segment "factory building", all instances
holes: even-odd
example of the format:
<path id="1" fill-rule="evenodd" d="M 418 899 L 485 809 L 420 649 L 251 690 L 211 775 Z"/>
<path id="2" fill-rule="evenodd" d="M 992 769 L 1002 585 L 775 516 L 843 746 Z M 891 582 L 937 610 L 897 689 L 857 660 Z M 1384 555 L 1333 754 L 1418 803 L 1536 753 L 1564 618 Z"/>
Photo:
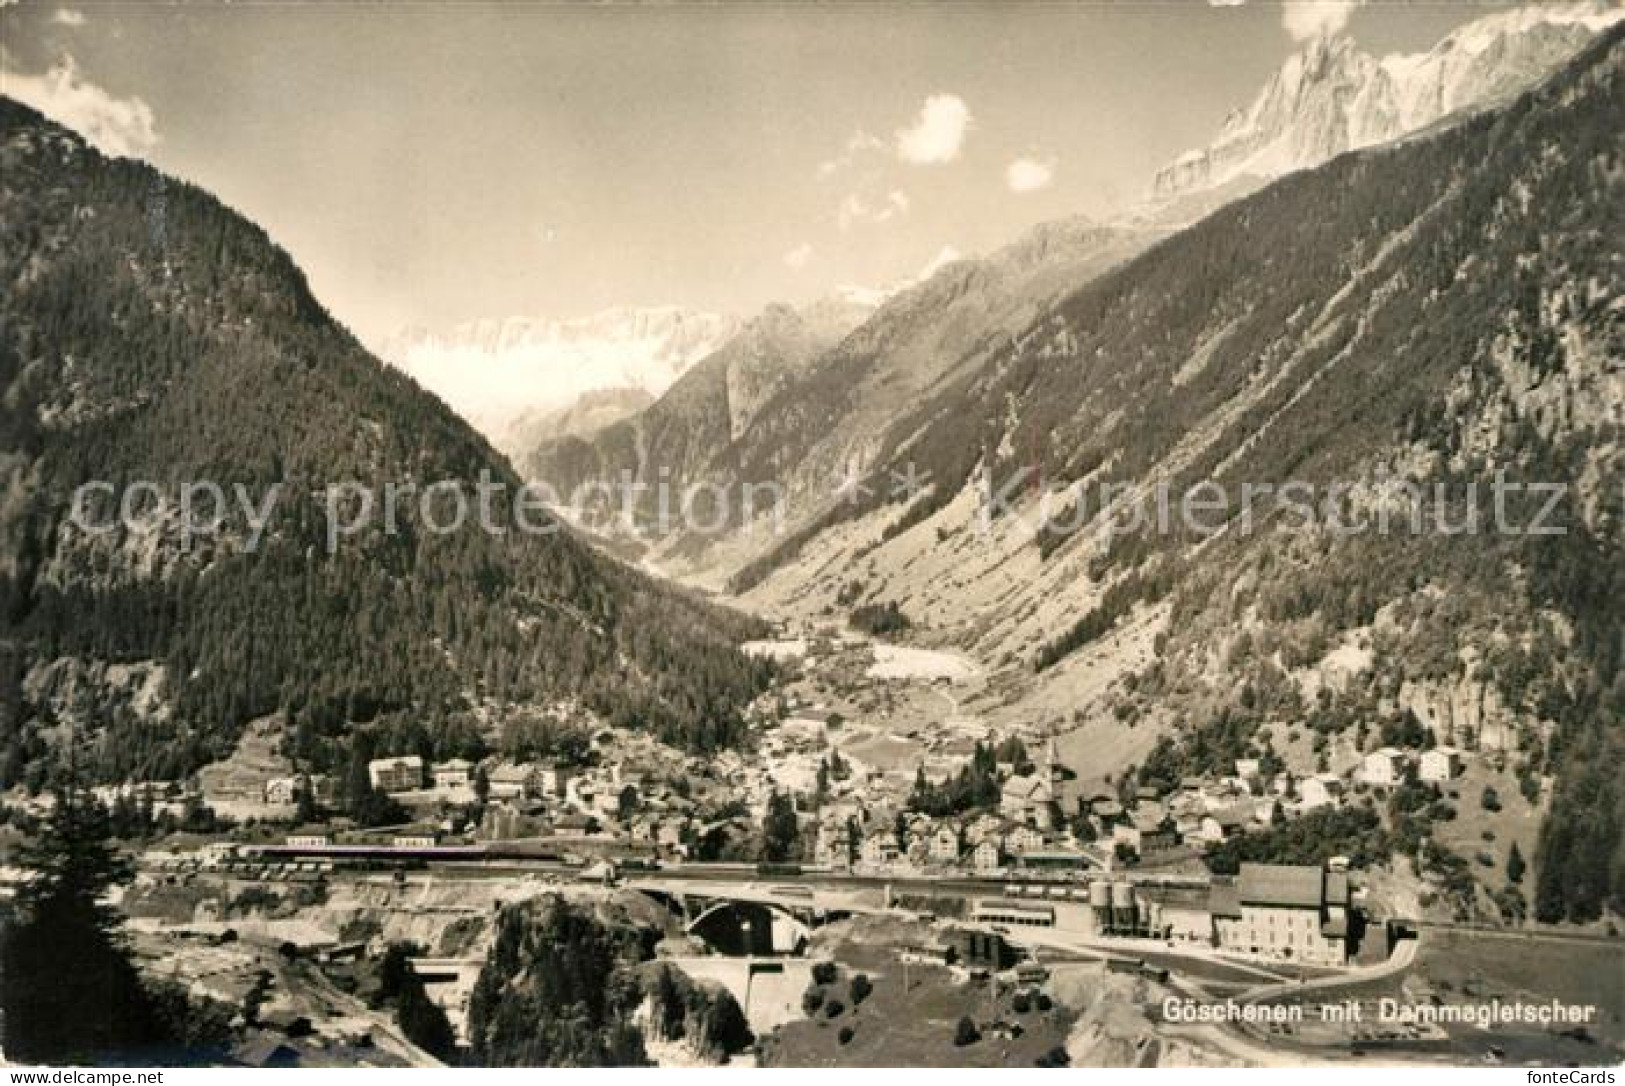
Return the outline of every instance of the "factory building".
<path id="1" fill-rule="evenodd" d="M 1350 903 L 1349 877 L 1346 871 L 1331 871 L 1320 867 L 1255 864 L 1242 864 L 1236 886 L 1234 915 L 1222 915 L 1215 910 L 1215 927 L 1221 949 L 1278 960 L 1340 966 L 1347 963 L 1354 935 Z"/>
<path id="2" fill-rule="evenodd" d="M 1055 908 L 1045 904 L 997 899 L 984 899 L 976 902 L 970 919 L 978 923 L 1007 926 L 1030 926 L 1055 927 Z"/>

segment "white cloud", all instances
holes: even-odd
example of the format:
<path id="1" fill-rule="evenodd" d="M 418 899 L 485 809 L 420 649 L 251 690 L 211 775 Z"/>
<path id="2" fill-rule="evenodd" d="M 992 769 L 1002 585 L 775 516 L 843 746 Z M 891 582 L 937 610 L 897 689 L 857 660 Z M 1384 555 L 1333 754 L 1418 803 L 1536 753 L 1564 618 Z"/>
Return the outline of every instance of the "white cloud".
<path id="1" fill-rule="evenodd" d="M 785 252 L 782 259 L 785 265 L 793 270 L 800 270 L 808 264 L 814 253 L 813 247 L 808 243 L 803 243 Z"/>
<path id="2" fill-rule="evenodd" d="M 59 8 L 54 11 L 50 21 L 54 24 L 74 28 L 78 28 L 84 26 L 87 20 L 85 15 L 79 11 L 67 8 Z"/>
<path id="3" fill-rule="evenodd" d="M 64 54 L 63 59 L 42 75 L 27 75 L 0 69 L 0 91 L 37 109 L 54 120 L 76 131 L 104 153 L 115 156 L 140 156 L 151 150 L 158 142 L 154 115 L 150 107 L 139 97 L 116 98 L 102 88 L 85 80 L 72 57 Z"/>
<path id="4" fill-rule="evenodd" d="M 928 96 L 914 124 L 896 132 L 896 147 L 899 157 L 905 161 L 917 164 L 945 163 L 958 157 L 971 120 L 970 111 L 963 100 L 956 95 L 943 93 Z"/>
<path id="5" fill-rule="evenodd" d="M 1208 0 L 1209 6 L 1216 7 L 1236 7 L 1243 6 L 1247 0 Z"/>
<path id="6" fill-rule="evenodd" d="M 849 136 L 841 154 L 819 164 L 818 173 L 820 178 L 828 177 L 852 165 L 856 158 L 869 152 L 882 150 L 887 146 L 882 140 L 866 131 L 859 129 Z"/>
<path id="7" fill-rule="evenodd" d="M 1286 0 L 1282 8 L 1282 26 L 1295 41 L 1305 41 L 1318 37 L 1334 34 L 1345 27 L 1354 9 L 1360 6 L 1363 0 Z"/>
<path id="8" fill-rule="evenodd" d="M 1006 183 L 1010 190 L 1017 193 L 1028 193 L 1048 187 L 1053 181 L 1055 169 L 1055 160 L 1042 160 L 1026 157 L 1013 160 L 1005 170 Z"/>
<path id="9" fill-rule="evenodd" d="M 858 193 L 850 193 L 845 197 L 837 210 L 837 223 L 840 230 L 846 232 L 856 225 L 867 223 L 872 224 L 881 224 L 907 214 L 911 206 L 911 201 L 905 192 L 894 188 L 882 197 L 868 198 Z"/>

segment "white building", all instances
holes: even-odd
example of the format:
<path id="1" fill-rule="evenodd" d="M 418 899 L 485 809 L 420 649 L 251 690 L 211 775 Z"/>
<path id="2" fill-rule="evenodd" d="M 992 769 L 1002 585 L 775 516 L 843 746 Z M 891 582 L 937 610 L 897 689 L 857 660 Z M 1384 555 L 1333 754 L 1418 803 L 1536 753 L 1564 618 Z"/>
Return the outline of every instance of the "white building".
<path id="1" fill-rule="evenodd" d="M 1344 793 L 1344 782 L 1334 775 L 1327 773 L 1307 778 L 1300 783 L 1300 808 L 1306 811 L 1339 804 Z"/>
<path id="2" fill-rule="evenodd" d="M 820 825 L 815 848 L 815 856 L 819 864 L 845 869 L 850 863 L 848 827 L 844 821 L 826 821 Z"/>
<path id="3" fill-rule="evenodd" d="M 1037 830 L 1029 826 L 1020 826 L 1011 831 L 1006 837 L 1004 843 L 1006 851 L 1017 856 L 1023 855 L 1029 852 L 1040 851 L 1044 847 L 1045 841 L 1043 835 Z"/>
<path id="4" fill-rule="evenodd" d="M 1039 773 L 1013 777 L 1004 782 L 1001 791 L 1000 811 L 1005 817 L 1015 821 L 1041 825 L 1048 817 L 1048 806 L 1052 796 L 1049 781 Z"/>
<path id="5" fill-rule="evenodd" d="M 439 789 L 457 789 L 469 787 L 471 783 L 473 766 L 469 761 L 457 757 L 444 762 L 436 763 L 431 770 L 435 787 Z"/>
<path id="6" fill-rule="evenodd" d="M 864 863 L 872 867 L 886 867 L 896 862 L 899 856 L 895 834 L 883 831 L 872 834 L 863 841 L 861 849 L 861 856 Z"/>
<path id="7" fill-rule="evenodd" d="M 386 792 L 401 792 L 417 790 L 424 786 L 424 760 L 417 755 L 372 760 L 368 764 L 369 779 L 373 787 Z"/>
<path id="8" fill-rule="evenodd" d="M 1404 751 L 1391 747 L 1384 747 L 1365 756 L 1361 770 L 1361 779 L 1369 784 L 1380 787 L 1393 787 L 1402 782 L 1408 758 Z"/>
<path id="9" fill-rule="evenodd" d="M 1215 917 L 1220 946 L 1230 952 L 1309 964 L 1339 966 L 1347 962 L 1350 946 L 1350 888 L 1347 874 L 1315 867 L 1255 864 L 1242 864 L 1236 888 L 1237 909 Z"/>
<path id="10" fill-rule="evenodd" d="M 532 789 L 533 775 L 531 766 L 506 763 L 496 767 L 488 774 L 489 792 L 492 799 L 513 799 L 528 795 Z"/>
<path id="11" fill-rule="evenodd" d="M 1421 780 L 1429 782 L 1447 782 L 1459 776 L 1463 768 L 1463 759 L 1460 751 L 1451 747 L 1438 747 L 1423 752 L 1420 758 L 1419 775 Z"/>
<path id="12" fill-rule="evenodd" d="M 296 803 L 299 785 L 298 779 L 294 777 L 280 777 L 266 780 L 264 784 L 264 802 L 273 805 L 291 805 Z"/>

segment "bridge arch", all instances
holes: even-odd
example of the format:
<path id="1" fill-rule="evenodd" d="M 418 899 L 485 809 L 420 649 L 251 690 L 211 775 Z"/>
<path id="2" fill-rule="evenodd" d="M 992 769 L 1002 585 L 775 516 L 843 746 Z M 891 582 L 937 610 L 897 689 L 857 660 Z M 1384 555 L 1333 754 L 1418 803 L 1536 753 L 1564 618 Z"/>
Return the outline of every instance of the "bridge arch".
<path id="1" fill-rule="evenodd" d="M 713 950 L 724 955 L 762 957 L 800 953 L 811 935 L 807 925 L 783 908 L 773 904 L 752 901 L 724 900 L 712 904 L 686 926 L 686 932 L 700 939 Z"/>

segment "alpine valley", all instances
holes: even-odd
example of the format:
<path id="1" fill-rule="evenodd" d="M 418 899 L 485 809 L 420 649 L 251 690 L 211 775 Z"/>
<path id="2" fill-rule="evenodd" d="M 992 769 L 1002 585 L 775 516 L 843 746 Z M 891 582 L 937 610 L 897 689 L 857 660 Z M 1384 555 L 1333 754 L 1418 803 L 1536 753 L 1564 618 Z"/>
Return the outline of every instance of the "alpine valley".
<path id="1" fill-rule="evenodd" d="M 921 17 L 920 55 L 979 56 L 1067 30 L 1066 65 L 1099 28 L 1153 41 L 1166 13 L 1088 5 L 1002 10 L 999 42 L 966 36 L 987 13 L 720 7 L 514 13 L 431 3 L 403 11 L 135 12 L 0 5 L 34 51 L 5 49 L 0 117 L 0 1045 L 29 1063 L 381 1066 L 876 1066 L 1595 1065 L 1625 1056 L 1625 138 L 1625 7 L 1593 0 L 1466 14 L 1353 3 L 1191 6 L 1253 67 L 1174 75 L 1168 87 L 1252 86 L 1208 141 L 1164 131 L 1153 153 L 1108 164 L 1143 176 L 1143 200 L 1077 215 L 1078 144 L 1018 143 L 1000 95 L 1057 139 L 1047 74 L 989 62 L 903 116 L 855 66 L 822 106 L 776 83 L 840 60 L 808 28 L 902 45 L 889 20 Z M 378 199 L 332 203 L 315 222 L 396 235 L 399 207 L 437 206 L 434 232 L 354 257 L 353 279 L 307 240 L 294 170 L 260 209 L 309 269 L 222 198 L 121 151 L 223 168 L 217 190 L 263 195 L 263 137 Z M 173 16 L 203 63 L 229 59 L 217 118 L 177 111 L 153 48 L 135 85 L 177 119 L 158 142 L 145 102 L 104 92 L 70 59 L 31 77 L 12 67 L 101 32 L 124 47 Z M 251 20 L 274 41 L 320 41 L 299 63 L 355 81 L 364 108 L 322 119 L 273 98 L 234 34 Z M 831 287 L 942 246 L 934 218 L 982 208 L 996 243 L 877 288 Z M 572 319 L 529 309 L 670 285 L 691 305 L 620 305 Z M 453 324 L 361 339 L 338 318 L 393 327 L 424 298 Z M 556 212 L 585 227 L 533 267 L 535 222 Z M 482 59 L 418 100 L 416 58 L 441 71 L 465 43 Z M 1395 1000 L 1456 1020 L 1361 1020 Z M 1474 1014 L 1523 1006 L 1580 1016 L 1486 1023 Z M 1132 113 L 1135 82 L 1119 70 L 1102 96 Z M 733 294 L 717 283 L 747 265 L 765 276 Z"/>
<path id="2" fill-rule="evenodd" d="M 1625 793 L 1614 778 L 1621 737 L 1621 424 L 1625 417 L 1619 305 L 1619 32 L 1593 38 L 1618 12 L 1592 6 L 1530 9 L 1469 24 L 1424 57 L 1371 61 L 1338 36 L 1310 41 L 1209 150 L 1158 176 L 1159 198 L 1110 223 L 1051 223 L 986 258 L 959 260 L 885 302 L 870 319 L 823 352 L 786 311 L 766 315 L 638 415 L 590 436 L 548 441 L 523 461 L 526 471 L 565 490 L 642 483 L 635 519 L 605 508 L 596 523 L 613 546 L 773 616 L 818 620 L 897 610 L 913 644 L 965 652 L 992 672 L 972 707 L 994 729 L 1054 734 L 1097 781 L 1182 777 L 1264 754 L 1304 776 L 1347 768 L 1396 720 L 1418 720 L 1434 741 L 1490 751 L 1528 815 L 1542 812 L 1540 917 L 1593 918 L 1625 891 Z M 1449 524 L 1498 477 L 1568 484 L 1560 538 L 1343 532 L 1305 526 L 1277 496 L 1215 533 L 1111 533 L 1102 510 L 1078 506 L 1112 485 L 1143 495 L 1213 482 L 1234 498 L 1247 485 L 1350 482 L 1343 504 L 1367 512 L 1391 504 L 1395 487 L 1450 494 Z M 737 516 L 723 532 L 655 520 L 655 481 L 731 493 L 779 484 L 785 530 Z M 1499 912 L 1458 854 L 1420 852 L 1471 911 Z M 998 520 L 987 516 L 989 494 L 1009 499 Z M 1220 209 L 1183 228 L 1205 199 Z"/>

